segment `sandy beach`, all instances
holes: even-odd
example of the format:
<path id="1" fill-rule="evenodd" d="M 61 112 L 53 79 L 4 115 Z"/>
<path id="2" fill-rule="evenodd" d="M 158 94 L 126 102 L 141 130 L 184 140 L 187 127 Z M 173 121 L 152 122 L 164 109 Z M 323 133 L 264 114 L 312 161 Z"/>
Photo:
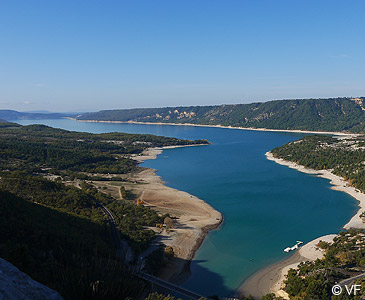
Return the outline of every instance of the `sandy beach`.
<path id="1" fill-rule="evenodd" d="M 217 228 L 221 223 L 223 219 L 222 215 L 208 204 L 202 200 L 188 193 L 171 188 L 165 185 L 162 181 L 160 177 L 156 175 L 156 170 L 150 169 L 145 169 L 137 173 L 131 174 L 131 180 L 139 183 L 127 185 L 125 187 L 132 190 L 144 204 L 162 213 L 168 213 L 175 218 L 175 228 L 171 230 L 167 234 L 166 229 L 157 237 L 158 241 L 173 248 L 176 258 L 162 271 L 161 278 L 175 282 L 180 282 L 187 276 L 188 266 L 196 251 L 199 247 L 210 230 Z M 155 159 L 165 148 L 177 148 L 173 147 L 157 148 L 152 148 L 145 151 L 140 155 L 132 157 L 139 162 L 142 162 L 148 159 Z"/>
<path id="2" fill-rule="evenodd" d="M 316 246 L 320 240 L 328 242 L 332 242 L 335 235 L 327 235 L 318 238 L 306 244 L 288 258 L 281 261 L 259 271 L 248 278 L 238 290 L 238 293 L 245 295 L 251 295 L 258 299 L 262 296 L 268 293 L 273 293 L 286 299 L 289 299 L 287 293 L 282 289 L 286 274 L 292 268 L 296 268 L 300 262 L 307 261 L 313 261 L 322 258 L 324 251 L 320 249 Z M 331 185 L 331 189 L 341 191 L 347 193 L 359 201 L 359 210 L 344 227 L 345 229 L 356 228 L 365 229 L 365 224 L 361 220 L 360 215 L 365 209 L 365 195 L 350 185 L 341 177 L 333 174 L 327 170 L 318 170 L 310 169 L 292 162 L 277 158 L 274 157 L 270 151 L 265 154 L 268 160 L 270 160 L 280 164 L 308 174 L 312 174 L 319 177 L 329 179 Z"/>
<path id="3" fill-rule="evenodd" d="M 324 251 L 316 246 L 320 240 L 331 243 L 336 235 L 332 234 L 330 235 L 322 236 L 306 244 L 292 254 L 287 258 L 283 260 L 258 271 L 246 280 L 237 292 L 243 295 L 251 295 L 256 299 L 260 299 L 264 294 L 273 293 L 286 299 L 290 299 L 289 298 L 286 292 L 282 290 L 284 280 L 287 273 L 291 268 L 296 268 L 301 262 L 312 261 L 323 258 Z"/>

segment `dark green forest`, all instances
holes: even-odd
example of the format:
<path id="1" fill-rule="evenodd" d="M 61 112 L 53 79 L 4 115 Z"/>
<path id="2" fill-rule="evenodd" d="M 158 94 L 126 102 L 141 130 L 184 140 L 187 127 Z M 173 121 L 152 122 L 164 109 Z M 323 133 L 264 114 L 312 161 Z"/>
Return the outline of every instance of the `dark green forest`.
<path id="1" fill-rule="evenodd" d="M 52 169 L 56 172 L 65 171 L 69 173 L 78 174 L 83 173 L 122 174 L 130 172 L 136 169 L 137 163 L 128 157 L 129 154 L 139 154 L 145 149 L 151 147 L 157 147 L 194 144 L 208 144 L 207 140 L 190 141 L 159 136 L 118 133 L 113 133 L 95 134 L 76 132 L 52 128 L 44 125 L 36 125 L 22 126 L 12 123 L 0 123 L 0 168 L 3 170 L 25 170 L 31 172 L 44 172 L 44 170 Z"/>
<path id="2" fill-rule="evenodd" d="M 117 255 L 115 241 L 112 236 L 111 228 L 100 206 L 106 207 L 113 215 L 120 238 L 128 243 L 136 257 L 149 245 L 156 233 L 145 227 L 163 223 L 166 215 L 160 215 L 155 211 L 142 205 L 136 205 L 132 200 L 117 200 L 108 194 L 102 193 L 91 184 L 80 179 L 91 173 L 97 172 L 100 179 L 105 180 L 104 176 L 110 173 L 122 174 L 139 170 L 138 165 L 130 158 L 130 154 L 138 154 L 148 147 L 195 144 L 207 144 L 207 141 L 190 141 L 156 136 L 118 133 L 96 134 L 73 132 L 40 125 L 21 126 L 17 124 L 4 122 L 0 126 L 0 256 L 13 264 L 36 280 L 58 291 L 66 299 L 125 299 L 129 297 L 136 298 L 146 285 L 133 276 L 129 269 Z M 69 180 L 78 178 L 77 182 Z M 67 186 L 64 179 L 68 180 Z"/>
<path id="3" fill-rule="evenodd" d="M 102 212 L 98 207 L 98 203 L 102 204 L 110 210 L 115 216 L 116 223 L 122 238 L 128 241 L 137 254 L 147 247 L 154 235 L 153 231 L 144 229 L 143 226 L 154 226 L 158 223 L 163 223 L 163 217 L 159 217 L 155 211 L 143 206 L 138 206 L 129 201 L 117 201 L 108 195 L 100 192 L 92 186 L 87 184 L 83 184 L 81 189 L 71 186 L 67 186 L 59 181 L 54 182 L 38 176 L 28 175 L 18 171 L 10 173 L 4 173 L 0 181 L 0 188 L 10 192 L 28 201 L 79 217 L 88 219 L 98 224 L 104 224 L 106 219 Z"/>
<path id="4" fill-rule="evenodd" d="M 97 221 L 90 218 L 80 217 L 76 214 L 68 213 L 34 202 L 28 201 L 0 188 L 0 256 L 12 263 L 22 271 L 26 273 L 36 280 L 58 291 L 66 299 L 123 299 L 137 296 L 139 288 L 143 287 L 143 283 L 134 278 L 115 255 L 114 245 L 109 232 L 109 228 L 101 218 Z M 93 288 L 93 283 L 102 282 L 103 286 L 98 289 Z M 94 212 L 95 216 L 100 213 Z"/>
<path id="5" fill-rule="evenodd" d="M 300 99 L 290 100 L 278 100 L 259 103 L 210 106 L 173 107 L 157 108 L 147 108 L 115 110 L 106 110 L 94 113 L 90 113 L 82 114 L 77 117 L 78 120 L 119 121 L 126 122 L 130 121 L 141 122 L 183 123 L 213 125 L 221 125 L 225 126 L 293 130 L 328 131 L 364 132 L 365 128 L 365 98 L 360 98 Z"/>

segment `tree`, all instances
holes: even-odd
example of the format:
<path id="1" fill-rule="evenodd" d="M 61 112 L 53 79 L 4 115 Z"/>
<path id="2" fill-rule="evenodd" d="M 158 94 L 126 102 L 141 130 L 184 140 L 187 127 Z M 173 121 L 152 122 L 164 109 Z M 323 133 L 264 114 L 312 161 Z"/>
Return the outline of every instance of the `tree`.
<path id="1" fill-rule="evenodd" d="M 125 186 L 121 186 L 120 188 L 120 192 L 123 199 L 126 199 L 127 195 L 127 193 L 124 187 Z"/>
<path id="2" fill-rule="evenodd" d="M 174 228 L 174 222 L 170 217 L 166 217 L 164 220 L 164 224 L 166 225 L 166 229 L 169 229 Z"/>
<path id="3" fill-rule="evenodd" d="M 164 253 L 167 258 L 174 257 L 175 253 L 174 255 L 174 251 L 172 247 L 171 246 L 167 246 L 164 251 Z"/>
<path id="4" fill-rule="evenodd" d="M 176 299 L 174 297 L 170 295 L 166 296 L 162 294 L 160 294 L 156 292 L 154 293 L 150 293 L 145 300 L 174 300 Z M 176 300 L 182 300 L 179 298 L 177 299 Z"/>

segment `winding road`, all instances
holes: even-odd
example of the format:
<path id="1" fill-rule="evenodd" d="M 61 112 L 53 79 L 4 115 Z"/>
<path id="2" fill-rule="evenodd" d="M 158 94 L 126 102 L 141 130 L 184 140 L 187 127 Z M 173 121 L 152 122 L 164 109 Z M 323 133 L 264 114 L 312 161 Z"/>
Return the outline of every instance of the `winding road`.
<path id="1" fill-rule="evenodd" d="M 122 258 L 124 262 L 127 266 L 133 259 L 133 254 L 131 255 L 128 253 L 132 251 L 126 242 L 121 240 L 116 226 L 115 220 L 111 212 L 104 206 L 100 203 L 97 203 L 103 212 L 107 217 L 108 222 L 109 222 L 112 233 L 113 239 L 114 239 L 118 256 Z M 137 266 L 137 270 L 134 272 L 136 276 L 151 283 L 152 285 L 156 285 L 168 290 L 173 293 L 177 293 L 182 296 L 189 297 L 187 298 L 196 300 L 204 297 L 196 293 L 183 288 L 171 283 L 158 278 L 152 275 L 142 272 Z"/>

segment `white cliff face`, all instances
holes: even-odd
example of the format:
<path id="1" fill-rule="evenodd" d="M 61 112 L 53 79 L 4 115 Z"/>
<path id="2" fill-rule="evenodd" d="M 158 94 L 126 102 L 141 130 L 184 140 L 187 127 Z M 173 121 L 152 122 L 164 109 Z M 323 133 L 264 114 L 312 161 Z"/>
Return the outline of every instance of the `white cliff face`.
<path id="1" fill-rule="evenodd" d="M 30 277 L 18 269 L 10 263 L 0 258 L 0 299 L 17 300 L 23 299 L 36 300 L 62 300 L 63 298 L 55 291 L 35 281 Z"/>

